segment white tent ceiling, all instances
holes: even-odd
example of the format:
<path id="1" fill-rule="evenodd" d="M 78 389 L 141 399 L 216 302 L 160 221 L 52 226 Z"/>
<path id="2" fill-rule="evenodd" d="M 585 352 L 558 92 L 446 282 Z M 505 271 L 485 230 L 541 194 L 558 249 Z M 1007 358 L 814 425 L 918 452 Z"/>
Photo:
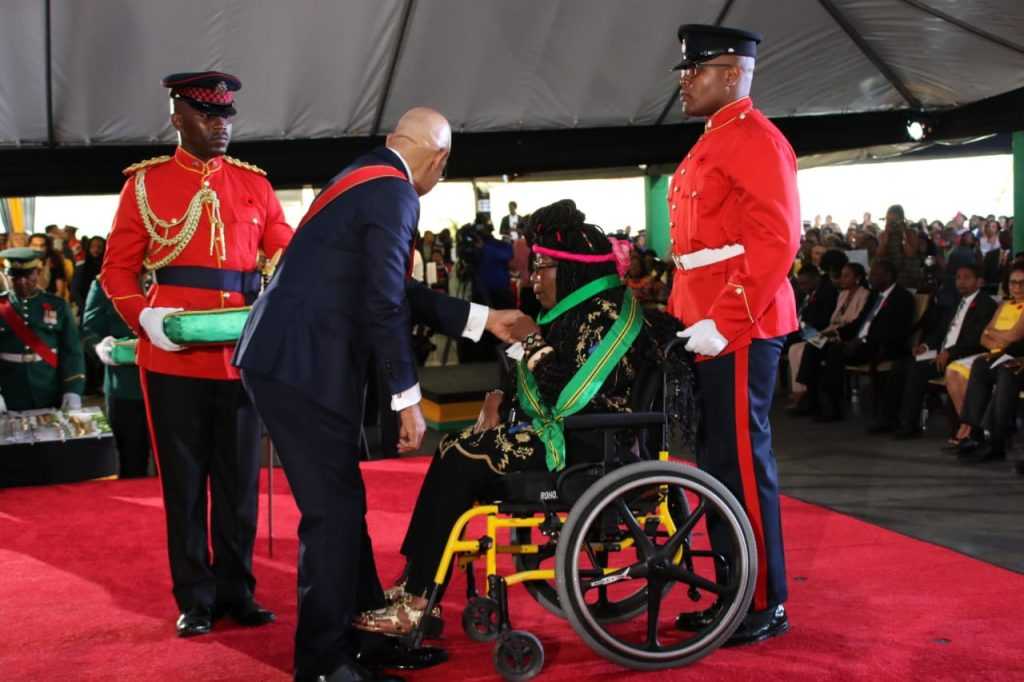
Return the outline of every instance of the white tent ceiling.
<path id="1" fill-rule="evenodd" d="M 238 74 L 243 82 L 235 128 L 235 141 L 362 137 L 388 130 L 407 107 L 424 103 L 442 110 L 461 133 L 672 124 L 682 120 L 674 94 L 677 76 L 668 69 L 679 59 L 675 31 L 679 23 L 723 23 L 764 33 L 753 94 L 759 106 L 773 117 L 955 106 L 1024 87 L 1024 9 L 1018 0 L 305 0 L 0 0 L 0 146 L 145 144 L 173 142 L 161 76 L 175 71 L 217 69 Z"/>

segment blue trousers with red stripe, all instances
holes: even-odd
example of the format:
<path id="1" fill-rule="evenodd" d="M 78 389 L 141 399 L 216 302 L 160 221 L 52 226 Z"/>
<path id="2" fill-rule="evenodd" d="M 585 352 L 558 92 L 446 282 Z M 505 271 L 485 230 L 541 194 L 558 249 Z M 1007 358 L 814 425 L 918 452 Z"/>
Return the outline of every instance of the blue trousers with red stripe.
<path id="1" fill-rule="evenodd" d="M 702 424 L 698 439 L 697 465 L 726 485 L 746 509 L 754 532 L 758 553 L 758 576 L 752 610 L 761 611 L 782 603 L 788 598 L 780 510 L 778 474 L 771 439 L 769 416 L 783 338 L 753 340 L 748 347 L 697 364 L 702 406 Z M 732 546 L 722 524 L 710 516 L 708 524 L 712 547 L 718 553 L 729 554 Z"/>

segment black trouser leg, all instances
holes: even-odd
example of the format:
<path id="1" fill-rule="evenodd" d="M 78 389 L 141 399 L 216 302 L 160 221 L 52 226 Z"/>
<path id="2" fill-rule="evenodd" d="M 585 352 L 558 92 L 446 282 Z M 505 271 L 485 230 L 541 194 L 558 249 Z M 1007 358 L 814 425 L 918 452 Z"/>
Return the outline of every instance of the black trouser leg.
<path id="1" fill-rule="evenodd" d="M 112 429 L 119 458 L 119 477 L 123 479 L 143 477 L 147 476 L 150 449 L 145 404 L 143 400 L 125 399 L 107 395 L 106 402 L 107 415 Z"/>
<path id="2" fill-rule="evenodd" d="M 825 345 L 823 366 L 820 371 L 819 386 L 819 397 L 822 413 L 828 416 L 842 416 L 843 382 L 847 359 L 846 344 L 841 342 L 835 342 Z"/>
<path id="3" fill-rule="evenodd" d="M 994 392 L 992 398 L 990 430 L 993 447 L 1000 452 L 1004 451 L 1007 439 L 1014 428 L 1021 385 L 1021 375 L 1006 367 L 1000 366 L 995 371 L 996 376 Z"/>
<path id="4" fill-rule="evenodd" d="M 260 427 L 259 418 L 240 381 L 217 382 L 214 388 L 215 402 L 212 409 L 214 443 L 210 464 L 211 528 L 213 555 L 213 571 L 217 581 L 217 602 L 225 606 L 244 602 L 252 598 L 255 588 L 255 579 L 252 572 L 252 559 L 257 526 L 260 461 Z"/>
<path id="5" fill-rule="evenodd" d="M 934 361 L 924 361 L 918 362 L 912 359 L 901 360 L 902 371 L 897 376 L 892 385 L 892 390 L 898 390 L 902 378 L 903 391 L 899 413 L 899 422 L 900 428 L 910 431 L 919 430 L 921 414 L 928 388 L 929 381 L 942 376 Z"/>
<path id="6" fill-rule="evenodd" d="M 962 421 L 971 425 L 974 429 L 979 431 L 984 428 L 985 415 L 992 397 L 992 391 L 996 381 L 996 371 L 991 368 L 985 357 L 975 359 L 971 366 L 962 414 Z"/>
<path id="7" fill-rule="evenodd" d="M 213 608 L 216 594 L 216 583 L 210 564 L 207 533 L 207 481 L 213 436 L 212 422 L 209 418 L 209 381 L 144 371 L 142 376 L 148 411 L 151 419 L 154 448 L 160 472 L 167 526 L 167 539 L 174 596 L 181 611 L 197 608 Z"/>
<path id="8" fill-rule="evenodd" d="M 259 374 L 243 371 L 244 383 L 272 438 L 300 512 L 298 575 L 298 620 L 295 637 L 295 678 L 300 679 L 329 673 L 355 655 L 350 624 L 355 613 L 385 605 L 377 573 L 365 520 L 366 506 L 364 483 L 358 466 L 360 414 L 347 416 L 327 410 L 290 386 Z"/>
<path id="9" fill-rule="evenodd" d="M 451 450 L 443 458 L 439 450 L 434 456 L 420 490 L 401 551 L 409 560 L 409 573 L 405 591 L 421 596 L 432 585 L 452 527 L 461 515 L 470 508 L 500 476 L 489 468 L 486 461 L 467 458 Z"/>

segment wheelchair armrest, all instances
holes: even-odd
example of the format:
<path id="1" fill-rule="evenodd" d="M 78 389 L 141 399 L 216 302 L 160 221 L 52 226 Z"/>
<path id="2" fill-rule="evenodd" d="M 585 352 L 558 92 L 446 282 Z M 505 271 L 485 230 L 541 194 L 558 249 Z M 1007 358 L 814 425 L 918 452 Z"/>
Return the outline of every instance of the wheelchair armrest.
<path id="1" fill-rule="evenodd" d="M 609 413 L 574 415 L 566 418 L 563 424 L 566 431 L 586 429 L 613 429 L 640 426 L 659 425 L 665 423 L 665 415 L 661 412 L 634 412 L 632 413 Z"/>

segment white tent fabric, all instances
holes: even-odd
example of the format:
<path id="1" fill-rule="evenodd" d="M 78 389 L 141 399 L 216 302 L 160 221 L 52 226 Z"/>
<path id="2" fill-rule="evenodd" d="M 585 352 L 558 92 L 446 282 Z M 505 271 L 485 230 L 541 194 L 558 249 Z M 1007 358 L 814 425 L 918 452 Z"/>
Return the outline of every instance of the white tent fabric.
<path id="1" fill-rule="evenodd" d="M 1024 87 L 1024 48 L 1014 37 L 1024 34 L 1024 12 L 1018 0 L 719 0 L 531 0 L 183 0 L 0 0 L 0 146 L 168 143 L 173 141 L 161 76 L 178 71 L 217 69 L 237 74 L 243 82 L 234 134 L 236 141 L 366 136 L 390 129 L 404 110 L 418 104 L 435 106 L 449 117 L 456 131 L 473 132 L 670 124 L 683 117 L 673 96 L 678 81 L 669 68 L 679 59 L 675 31 L 679 23 L 721 23 L 763 32 L 753 94 L 758 105 L 771 116 L 853 113 L 916 107 L 943 109 Z"/>

